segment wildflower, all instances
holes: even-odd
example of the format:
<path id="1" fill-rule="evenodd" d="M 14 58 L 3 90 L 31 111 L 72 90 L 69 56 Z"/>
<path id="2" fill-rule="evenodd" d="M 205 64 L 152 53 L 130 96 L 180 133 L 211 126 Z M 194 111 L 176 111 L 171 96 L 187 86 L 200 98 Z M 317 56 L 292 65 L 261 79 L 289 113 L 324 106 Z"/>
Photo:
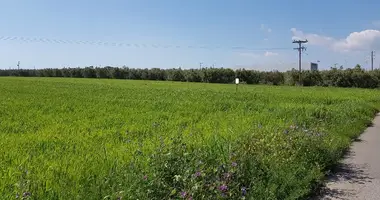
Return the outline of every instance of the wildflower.
<path id="1" fill-rule="evenodd" d="M 148 176 L 146 175 L 144 175 L 143 179 L 146 180 L 148 179 Z"/>
<path id="2" fill-rule="evenodd" d="M 23 195 L 23 197 L 27 197 L 31 196 L 31 193 L 29 192 L 24 192 Z"/>
<path id="3" fill-rule="evenodd" d="M 247 194 L 247 190 L 246 187 L 242 187 L 241 189 L 242 193 L 242 196 L 245 196 Z"/>
<path id="4" fill-rule="evenodd" d="M 180 175 L 175 175 L 174 177 L 176 181 L 179 181 L 181 177 Z"/>
<path id="5" fill-rule="evenodd" d="M 222 192 L 226 192 L 228 190 L 228 186 L 224 184 L 220 186 L 219 185 L 219 190 Z"/>
<path id="6" fill-rule="evenodd" d="M 183 191 L 181 193 L 181 198 L 185 198 L 187 196 L 187 192 Z"/>
<path id="7" fill-rule="evenodd" d="M 224 173 L 224 179 L 227 179 L 231 177 L 231 174 L 229 173 Z"/>
<path id="8" fill-rule="evenodd" d="M 196 177 L 200 177 L 201 176 L 201 172 L 199 171 L 198 171 L 193 175 Z"/>
<path id="9" fill-rule="evenodd" d="M 231 166 L 232 165 L 234 167 L 238 166 L 237 165 L 237 163 L 236 162 L 232 162 Z"/>

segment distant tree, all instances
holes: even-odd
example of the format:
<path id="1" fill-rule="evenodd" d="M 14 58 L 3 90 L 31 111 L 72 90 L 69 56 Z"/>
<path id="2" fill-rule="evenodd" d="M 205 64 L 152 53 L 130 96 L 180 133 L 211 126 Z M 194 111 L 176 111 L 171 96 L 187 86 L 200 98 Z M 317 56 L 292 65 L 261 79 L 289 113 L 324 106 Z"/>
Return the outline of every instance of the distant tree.
<path id="1" fill-rule="evenodd" d="M 233 83 L 236 77 L 240 78 L 242 82 L 249 84 L 263 84 L 282 85 L 280 84 L 295 85 L 299 80 L 299 71 L 295 69 L 285 72 L 274 71 L 268 72 L 262 72 L 253 70 L 239 69 L 235 71 L 228 68 L 214 68 L 188 69 L 184 70 L 180 68 L 167 69 L 151 68 L 140 69 L 130 68 L 124 66 L 121 68 L 108 66 L 104 67 L 96 67 L 91 66 L 83 68 L 64 68 L 60 69 L 54 68 L 38 69 L 34 70 L 28 69 L 14 70 L 16 69 L 0 70 L 0 76 L 21 76 L 25 77 L 32 76 L 48 77 L 101 78 L 144 80 L 162 80 L 196 82 L 215 83 Z M 302 72 L 301 77 L 302 84 L 305 86 L 325 86 L 346 87 L 375 88 L 379 87 L 380 79 L 380 70 L 365 71 L 359 64 L 352 68 L 343 69 L 341 65 L 339 69 L 332 66 L 330 70 L 316 71 L 312 71 L 306 70 Z"/>
<path id="2" fill-rule="evenodd" d="M 91 67 L 85 67 L 85 68 L 81 70 L 82 74 L 83 77 L 86 78 L 94 78 L 98 77 L 96 75 L 96 70 L 92 67 L 94 66 L 89 66 Z"/>

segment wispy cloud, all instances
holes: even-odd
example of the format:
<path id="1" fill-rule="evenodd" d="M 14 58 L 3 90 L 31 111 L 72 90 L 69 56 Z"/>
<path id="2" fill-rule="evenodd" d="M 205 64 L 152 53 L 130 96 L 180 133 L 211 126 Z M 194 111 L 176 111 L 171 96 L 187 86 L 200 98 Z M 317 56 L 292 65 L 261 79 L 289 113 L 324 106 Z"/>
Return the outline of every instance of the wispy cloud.
<path id="1" fill-rule="evenodd" d="M 243 53 L 238 53 L 239 56 L 246 57 L 255 58 L 260 57 L 260 55 L 255 53 L 249 52 L 241 52 Z"/>
<path id="2" fill-rule="evenodd" d="M 272 31 L 272 29 L 267 26 L 268 25 L 262 24 L 261 23 L 260 30 L 262 31 L 266 31 L 264 32 L 271 33 Z"/>
<path id="3" fill-rule="evenodd" d="M 276 56 L 280 54 L 274 52 L 266 51 L 264 54 L 264 56 L 268 57 L 271 56 Z"/>

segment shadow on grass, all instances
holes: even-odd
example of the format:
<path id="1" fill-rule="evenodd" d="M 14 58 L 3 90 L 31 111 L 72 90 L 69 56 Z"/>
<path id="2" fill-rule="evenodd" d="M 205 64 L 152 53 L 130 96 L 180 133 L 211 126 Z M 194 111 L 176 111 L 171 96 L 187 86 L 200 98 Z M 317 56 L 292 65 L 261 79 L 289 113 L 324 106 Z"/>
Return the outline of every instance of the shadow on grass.
<path id="1" fill-rule="evenodd" d="M 372 122 L 370 122 L 367 124 L 367 128 L 372 127 L 374 127 L 374 123 Z M 378 115 L 377 114 L 377 116 L 378 116 Z"/>
<path id="2" fill-rule="evenodd" d="M 355 196 L 355 190 L 351 189 L 348 187 L 344 187 L 344 185 L 351 184 L 362 185 L 367 183 L 372 182 L 373 178 L 369 176 L 367 172 L 368 166 L 364 165 L 360 165 L 348 163 L 340 162 L 340 163 L 332 167 L 330 171 L 326 177 L 326 184 L 320 186 L 318 190 L 308 199 L 311 200 L 324 199 L 322 200 L 337 199 L 347 199 L 347 197 L 351 197 Z M 344 155 L 343 159 L 351 158 L 356 155 L 352 151 L 347 151 Z M 364 142 L 360 138 L 356 138 L 355 142 Z"/>

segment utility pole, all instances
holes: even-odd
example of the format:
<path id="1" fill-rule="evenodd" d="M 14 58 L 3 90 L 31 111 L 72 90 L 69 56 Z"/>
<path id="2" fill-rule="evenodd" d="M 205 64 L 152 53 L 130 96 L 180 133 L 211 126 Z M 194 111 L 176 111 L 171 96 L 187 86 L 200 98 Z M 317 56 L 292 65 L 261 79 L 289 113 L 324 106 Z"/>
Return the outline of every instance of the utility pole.
<path id="1" fill-rule="evenodd" d="M 375 55 L 375 51 L 371 51 L 371 70 L 373 71 L 374 70 L 373 67 L 373 63 Z"/>
<path id="2" fill-rule="evenodd" d="M 302 52 L 305 51 L 306 51 L 306 47 L 302 46 L 303 43 L 307 43 L 309 41 L 307 40 L 293 40 L 292 44 L 293 43 L 297 43 L 298 44 L 298 48 L 294 48 L 294 50 L 298 50 L 299 54 L 299 84 L 301 84 L 301 72 L 302 74 L 301 69 L 302 71 L 301 66 L 301 62 Z"/>
<path id="3" fill-rule="evenodd" d="M 200 67 L 200 71 L 202 68 L 202 64 L 204 63 L 201 62 L 199 63 Z"/>

